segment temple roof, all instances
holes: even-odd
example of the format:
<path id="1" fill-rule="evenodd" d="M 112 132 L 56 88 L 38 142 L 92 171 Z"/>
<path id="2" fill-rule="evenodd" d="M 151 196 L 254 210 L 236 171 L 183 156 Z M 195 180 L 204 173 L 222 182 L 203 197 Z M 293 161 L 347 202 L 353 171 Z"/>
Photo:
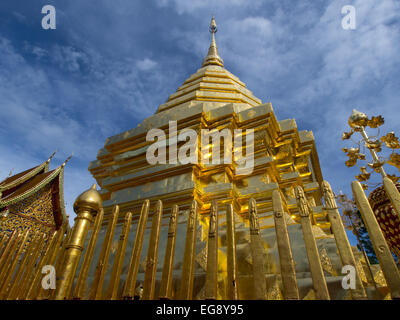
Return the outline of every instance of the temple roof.
<path id="1" fill-rule="evenodd" d="M 0 196 L 1 198 L 1 193 L 7 190 L 17 187 L 21 185 L 38 174 L 43 173 L 48 171 L 48 166 L 50 161 L 55 154 L 55 151 L 46 161 L 41 164 L 30 169 L 24 171 L 15 175 L 11 176 L 0 182 Z"/>
<path id="2" fill-rule="evenodd" d="M 218 30 L 213 16 L 210 26 L 210 30 L 212 38 L 208 53 L 204 60 L 201 68 L 194 74 L 189 77 L 177 90 L 174 94 L 170 95 L 167 101 L 158 108 L 157 113 L 191 101 L 205 101 L 219 103 L 223 105 L 227 103 L 245 103 L 254 106 L 262 104 L 262 101 L 253 95 L 253 94 L 240 79 L 232 74 L 224 68 L 224 64 L 222 59 L 219 55 L 215 39 L 215 34 Z"/>
<path id="3" fill-rule="evenodd" d="M 70 157 L 60 166 L 52 171 L 48 171 L 48 166 L 50 159 L 55 155 L 53 154 L 47 161 L 38 166 L 15 175 L 4 180 L 0 186 L 2 187 L 1 191 L 7 191 L 2 194 L 0 192 L 0 210 L 23 200 L 29 197 L 37 192 L 47 185 L 52 184 L 53 190 L 52 195 L 54 208 L 53 215 L 57 226 L 60 226 L 67 219 L 64 206 L 63 185 L 63 177 L 64 167 Z"/>
<path id="4" fill-rule="evenodd" d="M 36 192 L 49 183 L 60 174 L 61 170 L 59 168 L 54 170 L 36 175 L 35 177 L 16 190 L 12 193 L 0 199 L 0 208 L 17 202 L 22 200 Z"/>

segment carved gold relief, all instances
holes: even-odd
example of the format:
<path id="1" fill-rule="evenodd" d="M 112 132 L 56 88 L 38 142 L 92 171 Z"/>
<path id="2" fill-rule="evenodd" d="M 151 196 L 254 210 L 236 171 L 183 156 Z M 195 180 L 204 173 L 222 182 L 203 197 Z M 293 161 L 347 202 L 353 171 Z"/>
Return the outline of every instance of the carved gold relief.
<path id="1" fill-rule="evenodd" d="M 333 276 L 337 276 L 337 273 L 335 269 L 332 264 L 331 260 L 328 255 L 325 247 L 324 249 L 320 250 L 320 256 L 323 269 Z"/>
<path id="2" fill-rule="evenodd" d="M 207 270 L 207 254 L 208 246 L 206 245 L 196 256 L 195 261 L 199 264 L 201 268 L 205 271 Z"/>

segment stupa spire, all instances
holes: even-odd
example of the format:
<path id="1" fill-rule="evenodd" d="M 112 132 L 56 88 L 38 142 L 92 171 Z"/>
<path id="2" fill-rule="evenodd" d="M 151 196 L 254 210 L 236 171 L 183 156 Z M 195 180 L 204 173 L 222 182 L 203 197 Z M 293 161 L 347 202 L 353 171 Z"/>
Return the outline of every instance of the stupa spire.
<path id="1" fill-rule="evenodd" d="M 217 31 L 217 24 L 216 24 L 214 16 L 213 16 L 210 23 L 209 30 L 212 35 L 212 38 L 208 53 L 203 62 L 202 66 L 204 67 L 208 65 L 218 65 L 223 67 L 224 66 L 222 58 L 219 56 L 217 46 L 215 40 L 215 34 Z"/>

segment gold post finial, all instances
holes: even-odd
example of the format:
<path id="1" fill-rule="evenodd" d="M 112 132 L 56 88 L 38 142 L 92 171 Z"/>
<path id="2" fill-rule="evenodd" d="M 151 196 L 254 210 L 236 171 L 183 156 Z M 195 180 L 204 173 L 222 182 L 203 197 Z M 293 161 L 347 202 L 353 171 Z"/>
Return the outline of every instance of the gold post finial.
<path id="1" fill-rule="evenodd" d="M 80 209 L 84 208 L 88 210 L 94 211 L 96 214 L 102 206 L 102 200 L 100 195 L 96 188 L 96 184 L 93 184 L 92 187 L 81 194 L 78 197 L 75 201 L 73 207 L 75 212 L 78 213 Z"/>
<path id="2" fill-rule="evenodd" d="M 222 58 L 219 56 L 218 51 L 215 40 L 215 34 L 217 31 L 217 24 L 216 24 L 214 16 L 212 16 L 212 17 L 209 28 L 210 33 L 212 34 L 212 38 L 208 53 L 206 57 L 203 62 L 203 67 L 204 67 L 208 65 L 217 65 L 222 67 L 224 66 Z"/>
<path id="3" fill-rule="evenodd" d="M 86 240 L 90 227 L 94 220 L 94 218 L 102 208 L 102 199 L 94 184 L 92 188 L 88 189 L 78 196 L 73 205 L 74 210 L 77 214 L 76 222 L 73 227 L 71 235 L 66 246 L 65 257 L 63 260 L 63 264 L 61 274 L 57 284 L 57 289 L 55 298 L 58 300 L 63 300 L 68 298 L 71 292 L 73 285 L 75 274 L 77 270 L 81 254 L 84 250 Z"/>

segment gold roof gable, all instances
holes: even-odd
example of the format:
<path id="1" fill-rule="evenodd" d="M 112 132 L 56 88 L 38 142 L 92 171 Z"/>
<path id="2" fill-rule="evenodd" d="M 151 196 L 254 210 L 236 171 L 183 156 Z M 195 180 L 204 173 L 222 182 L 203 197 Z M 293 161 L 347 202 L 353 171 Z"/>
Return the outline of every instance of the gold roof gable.
<path id="1" fill-rule="evenodd" d="M 1 192 L 7 190 L 14 188 L 22 184 L 28 180 L 41 173 L 47 172 L 48 170 L 48 166 L 50 161 L 55 154 L 57 152 L 54 152 L 46 161 L 39 165 L 30 169 L 24 171 L 15 175 L 11 176 L 0 182 L 0 199 L 1 197 Z"/>

